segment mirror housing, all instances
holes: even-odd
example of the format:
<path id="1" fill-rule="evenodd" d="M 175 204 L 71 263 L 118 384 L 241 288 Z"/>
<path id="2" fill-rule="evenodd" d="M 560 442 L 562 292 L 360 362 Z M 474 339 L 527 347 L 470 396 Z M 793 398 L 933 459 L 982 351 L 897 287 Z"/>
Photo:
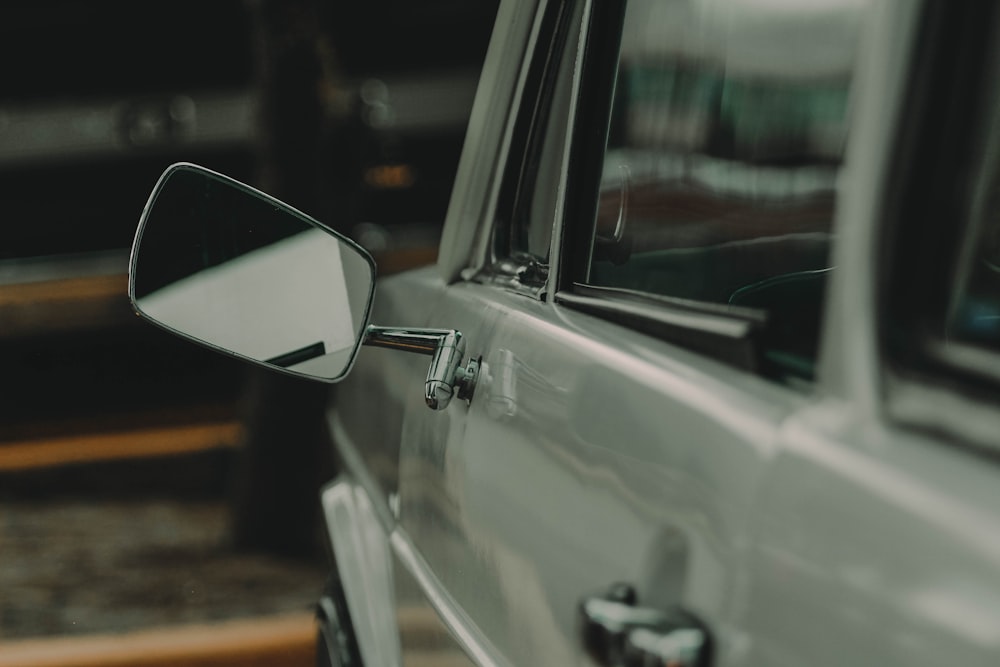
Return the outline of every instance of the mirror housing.
<path id="1" fill-rule="evenodd" d="M 178 163 L 168 168 L 156 184 L 143 211 L 132 248 L 129 275 L 129 297 L 136 313 L 168 331 L 205 346 L 288 374 L 335 383 L 348 373 L 367 332 L 375 280 L 375 263 L 369 254 L 354 242 L 303 213 L 258 190 L 216 172 L 192 164 Z"/>

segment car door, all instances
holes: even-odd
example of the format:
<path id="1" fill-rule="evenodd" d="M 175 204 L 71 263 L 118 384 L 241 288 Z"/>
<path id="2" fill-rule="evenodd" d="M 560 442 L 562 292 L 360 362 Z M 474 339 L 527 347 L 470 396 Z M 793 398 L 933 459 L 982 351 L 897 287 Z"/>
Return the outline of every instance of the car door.
<path id="1" fill-rule="evenodd" d="M 628 4 L 592 2 L 509 2 L 502 4 L 468 135 L 437 266 L 381 282 L 373 320 L 460 330 L 480 368 L 475 394 L 437 413 L 422 403 L 424 364 L 383 351 L 362 353 L 353 377 L 341 386 L 332 422 L 347 464 L 359 474 L 391 539 L 399 578 L 412 578 L 473 661 L 502 664 L 612 664 L 614 650 L 580 632 L 580 623 L 605 637 L 620 632 L 588 612 L 587 602 L 601 599 L 669 614 L 708 637 L 701 654 L 719 664 L 739 664 L 747 643 L 741 614 L 747 597 L 753 507 L 787 418 L 812 402 L 837 194 L 853 73 L 860 42 L 863 2 L 832 3 L 826 14 L 801 9 L 637 1 Z M 824 34 L 833 21 L 834 36 L 823 56 L 812 56 L 809 37 Z M 360 404 L 378 399 L 379 419 Z"/>
<path id="2" fill-rule="evenodd" d="M 510 119 L 491 144 L 470 134 L 461 170 L 493 177 L 480 180 L 487 206 L 460 192 L 453 197 L 439 269 L 414 273 L 381 284 L 376 319 L 458 328 L 482 364 L 476 395 L 437 414 L 421 404 L 420 370 L 389 373 L 400 408 L 399 447 L 371 470 L 398 456 L 398 475 L 387 484 L 396 538 L 419 556 L 420 579 L 440 592 L 472 655 L 492 655 L 513 664 L 574 663 L 584 651 L 576 628 L 581 600 L 608 594 L 616 582 L 633 586 L 640 607 L 683 610 L 708 627 L 723 665 L 740 649 L 739 610 L 745 593 L 749 514 L 783 421 L 810 400 L 816 338 L 794 347 L 781 327 L 816 332 L 828 257 L 832 206 L 858 22 L 854 3 L 840 14 L 843 39 L 828 59 L 789 73 L 775 66 L 774 53 L 759 55 L 741 72 L 719 65 L 735 51 L 750 53 L 773 38 L 757 17 L 685 15 L 672 3 L 632 3 L 627 14 L 607 4 L 571 3 L 508 4 L 507 11 L 531 14 L 525 57 L 513 84 Z M 790 10 L 776 29 L 786 36 L 811 25 L 809 13 Z M 716 30 L 710 42 L 692 44 L 686 35 Z M 611 209 L 612 223 L 604 239 L 602 208 Z M 794 283 L 791 295 L 766 281 Z M 762 311 L 781 325 L 766 331 Z M 457 227 L 477 220 L 476 235 Z"/>
<path id="3" fill-rule="evenodd" d="M 890 4 L 880 8 L 875 29 L 886 49 L 867 63 L 865 87 L 880 94 L 861 98 L 855 112 L 865 123 L 849 148 L 859 168 L 849 173 L 843 188 L 858 194 L 843 213 L 839 263 L 852 269 L 834 276 L 830 335 L 825 342 L 826 396 L 788 422 L 757 505 L 751 590 L 747 599 L 747 628 L 754 641 L 747 655 L 752 664 L 996 665 L 1000 656 L 1000 480 L 997 395 L 998 312 L 997 251 L 998 41 L 1000 18 L 996 5 Z"/>

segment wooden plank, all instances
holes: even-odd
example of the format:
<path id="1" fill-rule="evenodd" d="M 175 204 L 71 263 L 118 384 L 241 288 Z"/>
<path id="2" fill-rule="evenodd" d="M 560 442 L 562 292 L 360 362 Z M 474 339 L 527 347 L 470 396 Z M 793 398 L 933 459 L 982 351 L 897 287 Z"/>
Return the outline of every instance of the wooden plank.
<path id="1" fill-rule="evenodd" d="M 168 665 L 180 667 L 308 667 L 315 664 L 316 623 L 311 612 L 290 615 L 229 621 L 212 624 L 160 628 L 117 635 L 102 635 L 21 640 L 0 642 L 0 667 L 164 667 Z"/>
<path id="2" fill-rule="evenodd" d="M 434 263 L 437 258 L 437 249 L 436 245 L 432 247 L 419 247 L 396 249 L 380 253 L 375 253 L 378 277 L 383 277 L 411 269 L 416 268 Z"/>
<path id="3" fill-rule="evenodd" d="M 91 301 L 112 298 L 127 298 L 127 274 L 113 274 L 68 278 L 25 283 L 4 285 L 0 293 L 0 308 L 15 306 L 57 304 L 69 301 Z"/>
<path id="4" fill-rule="evenodd" d="M 412 652 L 404 657 L 404 667 L 473 667 L 474 663 L 462 652 L 457 648 L 453 650 L 427 651 Z"/>
<path id="5" fill-rule="evenodd" d="M 122 272 L 108 275 L 90 275 L 33 282 L 4 284 L 0 290 L 0 339 L 47 333 L 61 333 L 126 325 L 135 321 L 127 296 L 128 276 Z M 438 248 L 434 245 L 398 249 L 376 254 L 379 275 L 384 276 L 435 262 Z"/>
<path id="6" fill-rule="evenodd" d="M 0 471 L 28 470 L 62 465 L 134 458 L 144 458 L 196 452 L 221 447 L 234 447 L 240 444 L 244 431 L 239 421 L 224 421 L 214 423 L 147 428 L 116 432 L 99 433 L 33 440 L 14 441 L 0 444 Z"/>
<path id="7" fill-rule="evenodd" d="M 127 294 L 127 276 L 123 274 L 90 276 L 16 284 L 5 284 L 0 291 L 0 338 L 98 328 L 129 323 L 133 320 Z"/>

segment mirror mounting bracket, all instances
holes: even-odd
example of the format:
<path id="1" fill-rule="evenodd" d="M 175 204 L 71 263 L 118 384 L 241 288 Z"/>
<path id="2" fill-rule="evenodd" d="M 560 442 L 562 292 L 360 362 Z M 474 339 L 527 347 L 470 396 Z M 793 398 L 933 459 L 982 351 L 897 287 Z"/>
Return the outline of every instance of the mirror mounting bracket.
<path id="1" fill-rule="evenodd" d="M 462 365 L 466 344 L 460 331 L 445 329 L 383 327 L 369 324 L 362 344 L 411 352 L 432 357 L 425 384 L 425 402 L 432 410 L 442 410 L 447 407 L 453 396 L 468 401 L 472 398 L 479 371 L 479 359 L 470 359 L 466 367 Z"/>

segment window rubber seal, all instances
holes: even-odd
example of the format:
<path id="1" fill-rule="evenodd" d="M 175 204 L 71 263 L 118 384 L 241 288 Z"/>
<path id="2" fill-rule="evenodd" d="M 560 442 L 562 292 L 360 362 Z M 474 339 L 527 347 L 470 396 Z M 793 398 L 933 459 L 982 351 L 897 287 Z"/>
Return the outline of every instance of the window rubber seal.
<path id="1" fill-rule="evenodd" d="M 764 312 L 742 307 L 708 303 L 645 293 L 621 288 L 605 287 L 574 283 L 570 290 L 561 290 L 554 295 L 556 303 L 621 325 L 641 333 L 647 334 L 753 373 L 759 373 L 762 368 L 760 356 L 760 338 L 766 329 L 767 318 Z"/>

